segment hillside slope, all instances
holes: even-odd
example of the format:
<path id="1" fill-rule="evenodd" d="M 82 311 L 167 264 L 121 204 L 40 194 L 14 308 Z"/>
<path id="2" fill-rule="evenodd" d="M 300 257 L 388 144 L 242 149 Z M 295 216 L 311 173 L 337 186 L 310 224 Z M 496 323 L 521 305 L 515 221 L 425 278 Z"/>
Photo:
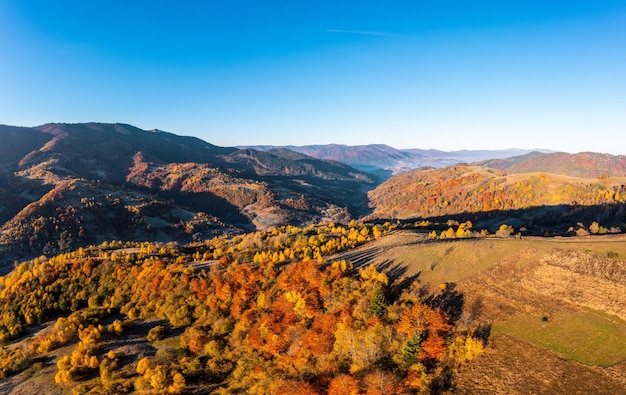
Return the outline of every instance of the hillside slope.
<path id="1" fill-rule="evenodd" d="M 457 216 L 459 220 L 483 221 L 489 226 L 489 219 L 498 218 L 494 223 L 510 222 L 517 227 L 524 227 L 532 232 L 542 234 L 547 230 L 563 232 L 583 221 L 587 226 L 596 221 L 607 227 L 621 227 L 624 223 L 623 204 L 626 200 L 626 177 L 583 178 L 545 173 L 511 173 L 479 166 L 457 165 L 441 169 L 421 169 L 395 176 L 369 193 L 374 218 L 434 218 Z"/>
<path id="2" fill-rule="evenodd" d="M 623 258 L 626 254 L 625 235 L 524 239 L 492 237 L 447 241 L 429 239 L 426 234 L 412 229 L 394 230 L 396 225 L 363 225 L 355 223 L 349 226 L 287 227 L 231 237 L 222 237 L 182 246 L 171 243 L 111 242 L 49 258 L 41 257 L 21 264 L 11 274 L 0 278 L 0 339 L 5 345 L 0 352 L 0 393 L 33 394 L 158 392 L 199 394 L 217 392 L 322 394 L 341 389 L 351 393 L 373 393 L 383 387 L 389 393 L 583 393 L 606 394 L 623 393 L 626 388 L 626 275 Z"/>
<path id="3" fill-rule="evenodd" d="M 89 123 L 85 124 L 49 124 L 34 128 L 0 127 L 0 134 L 16 149 L 0 151 L 0 195 L 4 198 L 0 206 L 0 263 L 42 254 L 53 254 L 104 240 L 154 240 L 187 242 L 211 237 L 216 234 L 238 232 L 288 224 L 299 225 L 321 222 L 325 220 L 347 222 L 367 209 L 365 192 L 375 186 L 372 177 L 339 162 L 324 161 L 286 150 L 266 152 L 215 146 L 196 138 L 180 136 L 156 130 L 146 131 L 129 125 Z"/>
<path id="4" fill-rule="evenodd" d="M 333 258 L 352 260 L 356 266 L 373 264 L 393 276 L 409 278 L 418 277 L 427 293 L 447 285 L 450 290 L 448 299 L 464 307 L 460 314 L 459 326 L 481 324 L 490 334 L 486 352 L 462 370 L 456 381 L 456 393 L 468 394 L 483 393 L 525 394 L 530 393 L 585 393 L 604 394 L 623 393 L 626 389 L 626 304 L 626 274 L 624 260 L 626 256 L 626 238 L 622 235 L 593 236 L 564 238 L 487 238 L 449 241 L 430 241 L 425 234 L 406 230 L 395 232 L 358 248 L 338 254 Z"/>
<path id="5" fill-rule="evenodd" d="M 0 146 L 0 165 L 5 166 L 13 166 L 26 155 L 32 151 L 39 148 L 52 139 L 52 136 L 32 128 L 10 126 L 4 125 L 0 125 L 0 140 L 2 143 Z"/>
<path id="6" fill-rule="evenodd" d="M 575 154 L 563 153 L 545 153 L 533 152 L 526 155 L 519 156 L 503 159 L 496 159 L 479 162 L 478 164 L 491 168 L 503 170 L 512 173 L 521 173 L 544 172 L 586 178 L 596 178 L 601 176 L 618 177 L 626 177 L 626 156 L 621 155 L 617 156 L 606 154 L 588 152 L 584 152 Z"/>
<path id="7" fill-rule="evenodd" d="M 446 366 L 469 361 L 483 350 L 484 340 L 453 328 L 452 321 L 435 303 L 428 303 L 416 282 L 393 283 L 373 266 L 353 271 L 349 261 L 326 262 L 324 257 L 338 251 L 349 250 L 384 235 L 391 226 L 354 225 L 347 227 L 333 225 L 303 228 L 289 227 L 227 238 L 221 237 L 182 247 L 167 243 L 112 243 L 24 263 L 0 282 L 0 342 L 7 347 L 0 348 L 0 392 L 28 395 L 74 393 L 142 393 L 199 394 L 222 393 L 271 394 L 377 393 L 382 387 L 391 394 L 423 392 L 443 393 L 451 388 L 456 371 Z"/>

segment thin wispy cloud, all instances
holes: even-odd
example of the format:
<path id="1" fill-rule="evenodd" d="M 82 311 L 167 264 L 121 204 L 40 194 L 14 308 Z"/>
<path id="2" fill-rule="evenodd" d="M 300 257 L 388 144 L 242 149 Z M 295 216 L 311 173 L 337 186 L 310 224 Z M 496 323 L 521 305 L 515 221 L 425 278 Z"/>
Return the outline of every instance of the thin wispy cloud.
<path id="1" fill-rule="evenodd" d="M 377 36 L 388 37 L 399 37 L 395 34 L 386 32 L 368 31 L 347 30 L 341 29 L 326 29 L 325 32 L 328 33 L 350 34 L 359 35 Z"/>

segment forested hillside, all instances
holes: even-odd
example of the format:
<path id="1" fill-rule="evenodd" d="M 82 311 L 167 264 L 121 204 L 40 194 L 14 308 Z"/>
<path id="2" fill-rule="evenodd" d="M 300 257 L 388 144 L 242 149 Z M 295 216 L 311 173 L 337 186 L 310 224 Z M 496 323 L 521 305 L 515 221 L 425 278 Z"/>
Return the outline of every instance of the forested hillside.
<path id="1" fill-rule="evenodd" d="M 480 165 L 492 168 L 503 170 L 512 173 L 523 173 L 542 172 L 586 178 L 609 177 L 626 177 L 626 156 L 605 154 L 589 152 L 584 152 L 575 154 L 563 153 L 544 153 L 535 152 L 525 155 L 502 159 L 495 159 L 479 162 Z"/>
<path id="2" fill-rule="evenodd" d="M 519 227 L 523 227 L 536 234 L 553 233 L 573 231 L 583 223 L 587 226 L 594 222 L 618 232 L 624 224 L 624 203 L 626 199 L 626 178 L 602 176 L 598 178 L 581 178 L 540 172 L 515 174 L 479 166 L 457 165 L 441 169 L 421 169 L 395 176 L 369 193 L 374 218 L 426 219 L 431 218 L 455 217 L 462 222 L 469 220 L 483 226 L 495 226 L 508 221 Z"/>
<path id="3" fill-rule="evenodd" d="M 562 157 L 562 167 L 550 167 L 541 153 L 480 165 L 423 168 L 394 176 L 377 187 L 373 177 L 336 161 L 323 161 L 286 149 L 257 150 L 218 147 L 196 139 L 119 124 L 52 124 L 34 128 L 0 127 L 0 135 L 16 149 L 0 149 L 0 312 L 0 393 L 51 395 L 74 393 L 109 394 L 139 393 L 222 394 L 431 394 L 497 392 L 515 393 L 517 387 L 537 393 L 618 393 L 625 388 L 624 299 L 623 241 L 626 176 L 620 172 L 620 157 L 590 154 Z M 535 238 L 528 235 L 571 236 L 567 238 Z"/>
<path id="4" fill-rule="evenodd" d="M 323 161 L 285 150 L 266 152 L 215 146 L 198 139 L 159 131 L 144 131 L 128 124 L 50 124 L 35 128 L 0 127 L 0 136 L 5 144 L 0 154 L 0 216 L 0 272 L 7 272 L 10 262 L 43 254 L 52 255 L 111 239 L 154 241 L 178 241 L 182 243 L 209 238 L 219 234 L 244 232 L 289 224 L 304 225 L 329 221 L 347 222 L 366 211 L 366 191 L 375 185 L 370 176 L 337 162 Z"/>
<path id="5" fill-rule="evenodd" d="M 419 283 L 409 278 L 390 278 L 372 265 L 353 269 L 350 261 L 329 261 L 325 258 L 383 236 L 391 226 L 330 226 L 300 228 L 290 227 L 228 238 L 217 238 L 183 248 L 170 244 L 112 242 L 50 258 L 42 257 L 22 264 L 0 282 L 0 338 L 7 346 L 0 355 L 1 391 L 34 391 L 55 381 L 53 393 L 72 390 L 81 393 L 232 393 L 321 394 L 441 392 L 452 388 L 455 371 L 482 352 L 485 339 L 471 327 L 462 330 L 453 328 L 459 314 L 458 298 L 445 287 L 427 299 Z"/>

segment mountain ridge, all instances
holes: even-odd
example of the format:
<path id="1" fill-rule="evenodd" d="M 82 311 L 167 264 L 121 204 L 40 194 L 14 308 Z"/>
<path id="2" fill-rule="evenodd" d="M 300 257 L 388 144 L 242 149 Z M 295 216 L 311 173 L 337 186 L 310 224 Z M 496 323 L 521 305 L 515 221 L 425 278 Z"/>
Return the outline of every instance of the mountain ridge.
<path id="1" fill-rule="evenodd" d="M 514 157 L 532 152 L 555 152 L 551 150 L 541 149 L 530 150 L 513 148 L 500 150 L 470 150 L 444 151 L 433 149 L 397 149 L 385 144 L 351 145 L 336 144 L 321 144 L 298 146 L 291 145 L 281 146 L 264 145 L 250 146 L 239 146 L 239 148 L 252 148 L 265 151 L 280 148 L 285 148 L 320 159 L 326 159 L 338 161 L 349 165 L 357 169 L 377 175 L 382 181 L 396 174 L 422 167 L 433 167 L 438 168 L 461 163 L 477 162 L 483 160 Z"/>
<path id="2" fill-rule="evenodd" d="M 574 154 L 564 153 L 546 153 L 532 152 L 525 155 L 515 157 L 489 160 L 477 162 L 477 164 L 488 167 L 507 171 L 513 173 L 519 173 L 542 172 L 589 178 L 605 176 L 609 177 L 611 176 L 622 177 L 626 175 L 626 156 L 589 152 L 582 152 Z"/>
<path id="3" fill-rule="evenodd" d="M 536 235 L 558 234 L 562 235 L 571 234 L 577 229 L 584 229 L 594 222 L 620 233 L 624 228 L 624 205 L 626 201 L 626 171 L 612 176 L 589 177 L 543 172 L 514 173 L 478 165 L 459 164 L 441 169 L 429 168 L 418 169 L 394 176 L 368 193 L 373 213 L 367 218 L 408 220 L 412 219 L 433 220 L 456 219 L 461 222 L 469 220 L 479 227 L 496 231 L 501 223 L 507 223 Z"/>
<path id="4" fill-rule="evenodd" d="M 322 160 L 288 151 L 263 152 L 251 149 L 243 150 L 232 147 L 219 147 L 194 137 L 181 136 L 157 130 L 148 131 L 126 124 L 87 123 L 81 124 L 54 123 L 31 128 L 0 126 L 0 133 L 15 150 L 7 149 L 0 166 L 0 195 L 5 199 L 0 206 L 0 261 L 8 262 L 42 254 L 54 254 L 109 239 L 142 240 L 171 240 L 184 243 L 220 234 L 256 230 L 289 224 L 304 225 L 326 221 L 347 221 L 367 209 L 365 191 L 375 186 L 372 177 L 342 163 Z"/>

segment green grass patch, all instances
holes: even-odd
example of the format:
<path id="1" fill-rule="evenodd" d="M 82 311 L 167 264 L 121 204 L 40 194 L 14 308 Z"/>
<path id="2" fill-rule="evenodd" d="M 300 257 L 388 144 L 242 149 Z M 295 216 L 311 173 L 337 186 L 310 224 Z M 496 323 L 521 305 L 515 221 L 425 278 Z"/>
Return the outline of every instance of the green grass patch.
<path id="1" fill-rule="evenodd" d="M 492 329 L 493 333 L 505 334 L 555 352 L 567 359 L 575 360 L 588 365 L 605 367 L 614 365 L 626 359 L 626 323 L 618 318 L 601 312 L 585 310 L 577 312 L 560 312 L 548 318 L 547 322 L 542 322 L 542 317 L 527 315 L 520 316 L 505 322 L 495 322 Z"/>

